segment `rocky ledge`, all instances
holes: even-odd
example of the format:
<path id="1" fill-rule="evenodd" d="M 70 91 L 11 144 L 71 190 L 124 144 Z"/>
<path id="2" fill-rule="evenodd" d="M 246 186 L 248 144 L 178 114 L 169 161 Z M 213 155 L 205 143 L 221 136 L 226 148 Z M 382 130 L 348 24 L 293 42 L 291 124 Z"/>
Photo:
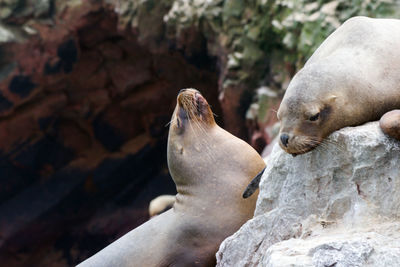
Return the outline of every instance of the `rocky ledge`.
<path id="1" fill-rule="evenodd" d="M 332 134 L 323 145 L 309 153 L 293 157 L 286 153 L 276 144 L 267 161 L 267 168 L 262 178 L 257 206 L 254 218 L 241 227 L 239 231 L 223 242 L 217 255 L 217 266 L 394 266 L 400 266 L 400 143 L 385 136 L 380 129 L 376 121 L 361 126 L 344 128 Z"/>

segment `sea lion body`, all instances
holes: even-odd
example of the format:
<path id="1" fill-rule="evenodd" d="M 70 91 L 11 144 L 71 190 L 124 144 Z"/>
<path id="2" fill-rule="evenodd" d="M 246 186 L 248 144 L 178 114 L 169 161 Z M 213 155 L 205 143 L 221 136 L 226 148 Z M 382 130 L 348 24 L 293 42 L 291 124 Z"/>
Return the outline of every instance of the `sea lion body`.
<path id="1" fill-rule="evenodd" d="M 280 137 L 280 146 L 287 152 L 294 155 L 305 153 L 319 145 L 330 133 L 343 127 L 359 125 L 366 122 L 379 119 L 384 113 L 400 107 L 400 20 L 390 19 L 375 19 L 363 17 L 355 17 L 348 20 L 327 38 L 309 59 L 304 66 L 293 78 L 288 87 L 278 111 L 278 118 L 281 122 Z"/>
<path id="2" fill-rule="evenodd" d="M 197 90 L 187 89 L 178 95 L 178 103 L 173 116 L 168 139 L 168 163 L 169 169 L 177 188 L 177 194 L 173 208 L 148 221 L 119 239 L 81 264 L 84 266 L 215 266 L 215 255 L 221 242 L 240 228 L 240 226 L 253 216 L 257 197 L 257 193 L 247 199 L 242 198 L 243 191 L 251 180 L 265 167 L 265 163 L 255 150 L 245 142 L 235 137 L 221 128 L 215 123 L 212 112 L 206 101 Z"/>

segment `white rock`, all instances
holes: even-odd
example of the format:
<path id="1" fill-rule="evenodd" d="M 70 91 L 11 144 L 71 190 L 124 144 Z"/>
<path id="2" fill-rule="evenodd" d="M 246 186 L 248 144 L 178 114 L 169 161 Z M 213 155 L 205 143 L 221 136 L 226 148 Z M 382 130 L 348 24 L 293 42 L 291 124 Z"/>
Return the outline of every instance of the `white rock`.
<path id="1" fill-rule="evenodd" d="M 400 266 L 400 143 L 383 135 L 376 121 L 361 126 L 344 128 L 332 134 L 323 145 L 311 152 L 295 157 L 285 153 L 277 144 L 268 158 L 267 167 L 260 184 L 260 192 L 254 218 L 241 227 L 241 229 L 222 243 L 217 254 L 217 266 L 385 266 Z"/>

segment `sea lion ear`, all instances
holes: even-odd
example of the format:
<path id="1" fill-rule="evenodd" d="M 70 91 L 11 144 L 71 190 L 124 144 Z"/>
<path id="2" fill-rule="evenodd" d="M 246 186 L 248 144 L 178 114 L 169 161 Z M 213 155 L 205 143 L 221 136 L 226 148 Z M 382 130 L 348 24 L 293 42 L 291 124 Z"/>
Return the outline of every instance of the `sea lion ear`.
<path id="1" fill-rule="evenodd" d="M 257 174 L 250 183 L 245 190 L 242 195 L 243 198 L 247 198 L 251 196 L 259 187 L 259 184 L 262 176 L 266 168 L 265 168 Z"/>

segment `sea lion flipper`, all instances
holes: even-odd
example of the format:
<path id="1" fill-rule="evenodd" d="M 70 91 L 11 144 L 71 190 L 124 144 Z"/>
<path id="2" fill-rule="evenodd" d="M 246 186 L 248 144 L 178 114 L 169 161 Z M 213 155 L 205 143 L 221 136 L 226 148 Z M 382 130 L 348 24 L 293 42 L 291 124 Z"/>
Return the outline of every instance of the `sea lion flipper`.
<path id="1" fill-rule="evenodd" d="M 257 174 L 250 183 L 247 187 L 243 193 L 242 197 L 244 198 L 248 198 L 249 197 L 259 188 L 259 184 L 262 176 L 265 170 L 265 168 Z"/>

